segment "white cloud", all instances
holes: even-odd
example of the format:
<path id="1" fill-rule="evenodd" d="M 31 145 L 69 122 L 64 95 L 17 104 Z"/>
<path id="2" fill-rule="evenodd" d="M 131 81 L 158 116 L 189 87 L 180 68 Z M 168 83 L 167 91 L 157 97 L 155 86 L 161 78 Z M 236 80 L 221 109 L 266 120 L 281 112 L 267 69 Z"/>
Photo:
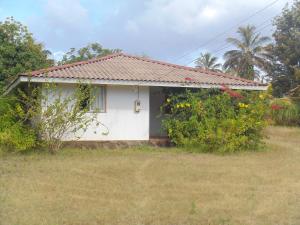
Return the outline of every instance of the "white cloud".
<path id="1" fill-rule="evenodd" d="M 220 17 L 226 13 L 225 9 L 223 9 L 223 3 L 219 1 L 180 0 L 150 0 L 145 3 L 145 9 L 143 13 L 132 19 L 141 27 L 145 27 L 154 26 L 161 29 L 166 29 L 174 31 L 180 33 L 193 32 L 197 29 L 202 27 L 209 26 L 211 22 L 216 22 Z"/>
<path id="2" fill-rule="evenodd" d="M 89 42 L 96 41 L 109 48 L 120 48 L 129 53 L 138 53 L 143 52 L 152 57 L 163 59 L 174 59 L 181 55 L 194 49 L 197 49 L 197 55 L 201 51 L 217 51 L 224 44 L 226 37 L 235 35 L 235 30 L 234 26 L 249 24 L 258 25 L 267 19 L 271 20 L 275 15 L 279 14 L 286 0 L 281 0 L 273 6 L 240 25 L 240 21 L 269 4 L 270 0 L 152 0 L 113 0 L 109 1 L 89 0 L 42 0 L 45 4 L 43 10 L 43 16 L 35 18 L 33 22 L 31 20 L 30 27 L 34 34 L 39 34 L 38 39 L 44 41 L 47 47 L 56 51 L 65 51 L 72 47 L 81 47 Z M 219 37 L 212 42 L 199 49 L 196 48 L 230 27 L 233 28 L 228 34 Z M 95 13 L 103 16 L 98 17 Z"/>
<path id="3" fill-rule="evenodd" d="M 49 23 L 59 27 L 61 27 L 65 28 L 69 30 L 74 29 L 78 29 L 85 25 L 88 21 L 88 10 L 82 6 L 79 0 L 63 0 L 65 1 L 57 0 L 48 0 L 47 4 L 45 6 L 45 13 Z"/>
<path id="4" fill-rule="evenodd" d="M 202 10 L 201 15 L 205 18 L 206 18 L 210 20 L 216 18 L 218 15 L 218 10 L 215 9 L 209 6 L 207 6 Z"/>
<path id="5" fill-rule="evenodd" d="M 80 47 L 90 41 L 90 37 L 92 36 L 93 32 L 93 28 L 91 24 L 89 16 L 88 9 L 84 7 L 79 0 L 45 0 L 43 7 L 43 13 L 41 17 L 36 16 L 31 18 L 29 22 L 29 26 L 33 27 L 33 31 L 39 35 L 38 38 L 39 40 L 43 40 L 48 48 L 52 49 L 56 51 L 66 50 L 72 47 Z"/>
<path id="6" fill-rule="evenodd" d="M 65 53 L 64 51 L 57 51 L 52 53 L 52 58 L 58 61 L 61 60 L 62 60 L 63 57 Z"/>
<path id="7" fill-rule="evenodd" d="M 120 8 L 120 20 L 115 21 L 118 28 L 121 24 L 124 29 L 119 32 L 123 35 L 114 35 L 115 39 L 109 39 L 108 35 L 103 35 L 105 42 L 118 45 L 126 51 L 141 52 L 146 52 L 149 56 L 159 57 L 163 59 L 173 55 L 170 59 L 179 58 L 175 56 L 181 55 L 194 49 L 197 49 L 198 55 L 200 51 L 216 51 L 221 54 L 220 49 L 224 44 L 226 37 L 235 35 L 238 26 L 249 24 L 259 25 L 266 20 L 270 20 L 280 12 L 285 0 L 283 0 L 246 21 L 244 19 L 271 3 L 266 0 L 255 0 L 251 1 L 247 0 L 147 0 L 137 9 L 134 12 L 130 7 L 126 8 L 127 12 L 124 12 L 124 8 Z M 217 35 L 229 29 L 232 28 L 223 36 Z M 218 36 L 213 42 L 205 43 Z M 137 1 L 131 0 L 131 5 L 134 5 Z M 204 45 L 204 48 L 199 49 L 196 47 Z M 109 28 L 110 33 L 114 29 Z M 111 24 L 110 26 L 116 27 Z"/>

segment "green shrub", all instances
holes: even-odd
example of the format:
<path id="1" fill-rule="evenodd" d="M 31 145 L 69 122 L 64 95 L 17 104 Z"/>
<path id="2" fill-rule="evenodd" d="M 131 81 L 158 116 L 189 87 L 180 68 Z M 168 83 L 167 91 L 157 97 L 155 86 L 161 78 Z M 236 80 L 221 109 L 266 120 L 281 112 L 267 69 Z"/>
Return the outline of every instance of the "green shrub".
<path id="1" fill-rule="evenodd" d="M 73 92 L 68 95 L 64 95 L 63 88 L 54 83 L 46 83 L 41 86 L 36 86 L 29 83 L 28 85 L 16 90 L 14 95 L 0 99 L 0 148 L 9 150 L 22 151 L 33 148 L 38 144 L 41 147 L 46 147 L 52 154 L 61 149 L 63 142 L 63 138 L 70 133 L 74 135 L 78 140 L 82 134 L 87 130 L 88 126 L 94 122 L 97 127 L 101 125 L 107 127 L 97 120 L 97 113 L 100 110 L 95 107 L 91 113 L 90 108 L 93 104 L 95 100 L 94 92 L 95 90 L 91 85 L 78 83 L 77 87 Z M 104 135 L 108 134 L 109 130 L 102 133 Z"/>
<path id="2" fill-rule="evenodd" d="M 17 113 L 14 107 L 15 105 L 11 99 L 1 99 L 0 102 L 0 148 L 5 150 L 12 151 L 24 151 L 33 148 L 36 144 L 36 136 L 34 130 L 24 123 L 18 118 L 18 111 Z"/>
<path id="3" fill-rule="evenodd" d="M 298 104 L 290 99 L 286 98 L 283 98 L 279 99 L 274 99 L 271 103 L 271 107 L 270 105 L 271 111 L 271 118 L 276 125 L 296 126 L 300 124 L 300 108 Z"/>
<path id="4" fill-rule="evenodd" d="M 172 142 L 178 146 L 186 147 L 195 151 L 210 152 L 233 152 L 245 150 L 254 150 L 258 148 L 262 139 L 262 130 L 266 124 L 265 119 L 267 101 L 264 95 L 257 92 L 249 93 L 245 93 L 244 97 L 239 93 L 226 89 L 224 94 L 217 90 L 209 91 L 202 90 L 195 92 L 187 91 L 183 93 L 179 94 L 170 95 L 162 109 L 165 113 L 163 121 L 163 126 Z"/>

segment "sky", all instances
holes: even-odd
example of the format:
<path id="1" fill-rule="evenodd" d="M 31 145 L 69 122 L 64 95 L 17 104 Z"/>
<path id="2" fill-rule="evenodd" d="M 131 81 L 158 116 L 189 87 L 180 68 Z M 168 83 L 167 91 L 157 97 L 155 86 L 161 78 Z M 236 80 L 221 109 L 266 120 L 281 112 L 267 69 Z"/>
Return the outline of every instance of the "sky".
<path id="1" fill-rule="evenodd" d="M 0 20 L 3 21 L 7 17 L 12 16 L 17 20 L 28 26 L 37 41 L 43 43 L 45 47 L 52 52 L 54 58 L 58 59 L 72 47 L 79 48 L 96 41 L 106 48 L 118 48 L 129 54 L 144 55 L 155 59 L 162 60 L 184 65 L 190 65 L 193 60 L 198 57 L 201 52 L 210 52 L 222 59 L 222 54 L 232 47 L 226 44 L 226 37 L 235 37 L 237 28 L 248 24 L 255 25 L 262 34 L 271 36 L 273 30 L 272 21 L 275 16 L 279 15 L 283 7 L 293 0 L 278 0 L 271 5 L 276 0 L 0 0 Z"/>

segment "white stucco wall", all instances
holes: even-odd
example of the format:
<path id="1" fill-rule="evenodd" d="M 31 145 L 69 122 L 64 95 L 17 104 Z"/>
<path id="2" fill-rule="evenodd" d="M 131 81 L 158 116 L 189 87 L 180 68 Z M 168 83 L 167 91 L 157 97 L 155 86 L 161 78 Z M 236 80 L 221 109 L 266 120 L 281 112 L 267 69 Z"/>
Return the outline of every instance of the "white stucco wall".
<path id="1" fill-rule="evenodd" d="M 81 136 L 80 141 L 103 141 L 126 140 L 149 140 L 149 87 L 139 87 L 139 97 L 141 104 L 141 109 L 139 113 L 134 112 L 134 101 L 138 99 L 138 88 L 135 86 L 123 86 L 111 85 L 106 87 L 106 113 L 97 113 L 97 120 L 104 124 L 108 129 L 108 135 L 104 134 L 107 130 L 104 126 L 96 126 L 95 123 L 90 125 L 87 131 L 79 136 Z M 60 85 L 64 94 L 66 95 L 74 90 L 75 85 L 69 84 L 63 84 L 65 85 Z M 70 140 L 75 139 L 71 133 L 65 140 Z"/>

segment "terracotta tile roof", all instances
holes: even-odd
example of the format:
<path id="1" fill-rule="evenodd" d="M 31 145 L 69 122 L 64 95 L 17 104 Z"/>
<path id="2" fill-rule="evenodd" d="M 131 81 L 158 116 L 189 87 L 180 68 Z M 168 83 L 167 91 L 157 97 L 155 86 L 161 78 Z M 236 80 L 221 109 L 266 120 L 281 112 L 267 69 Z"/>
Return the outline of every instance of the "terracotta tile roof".
<path id="1" fill-rule="evenodd" d="M 121 53 L 118 53 L 90 60 L 58 66 L 32 72 L 24 75 L 35 77 L 60 78 L 69 78 L 106 80 L 129 81 L 161 82 L 165 82 L 177 84 L 180 83 L 204 84 L 215 85 L 260 86 L 264 86 L 264 84 L 236 77 L 223 73 L 199 69 L 172 64 L 140 57 L 133 56 Z"/>

